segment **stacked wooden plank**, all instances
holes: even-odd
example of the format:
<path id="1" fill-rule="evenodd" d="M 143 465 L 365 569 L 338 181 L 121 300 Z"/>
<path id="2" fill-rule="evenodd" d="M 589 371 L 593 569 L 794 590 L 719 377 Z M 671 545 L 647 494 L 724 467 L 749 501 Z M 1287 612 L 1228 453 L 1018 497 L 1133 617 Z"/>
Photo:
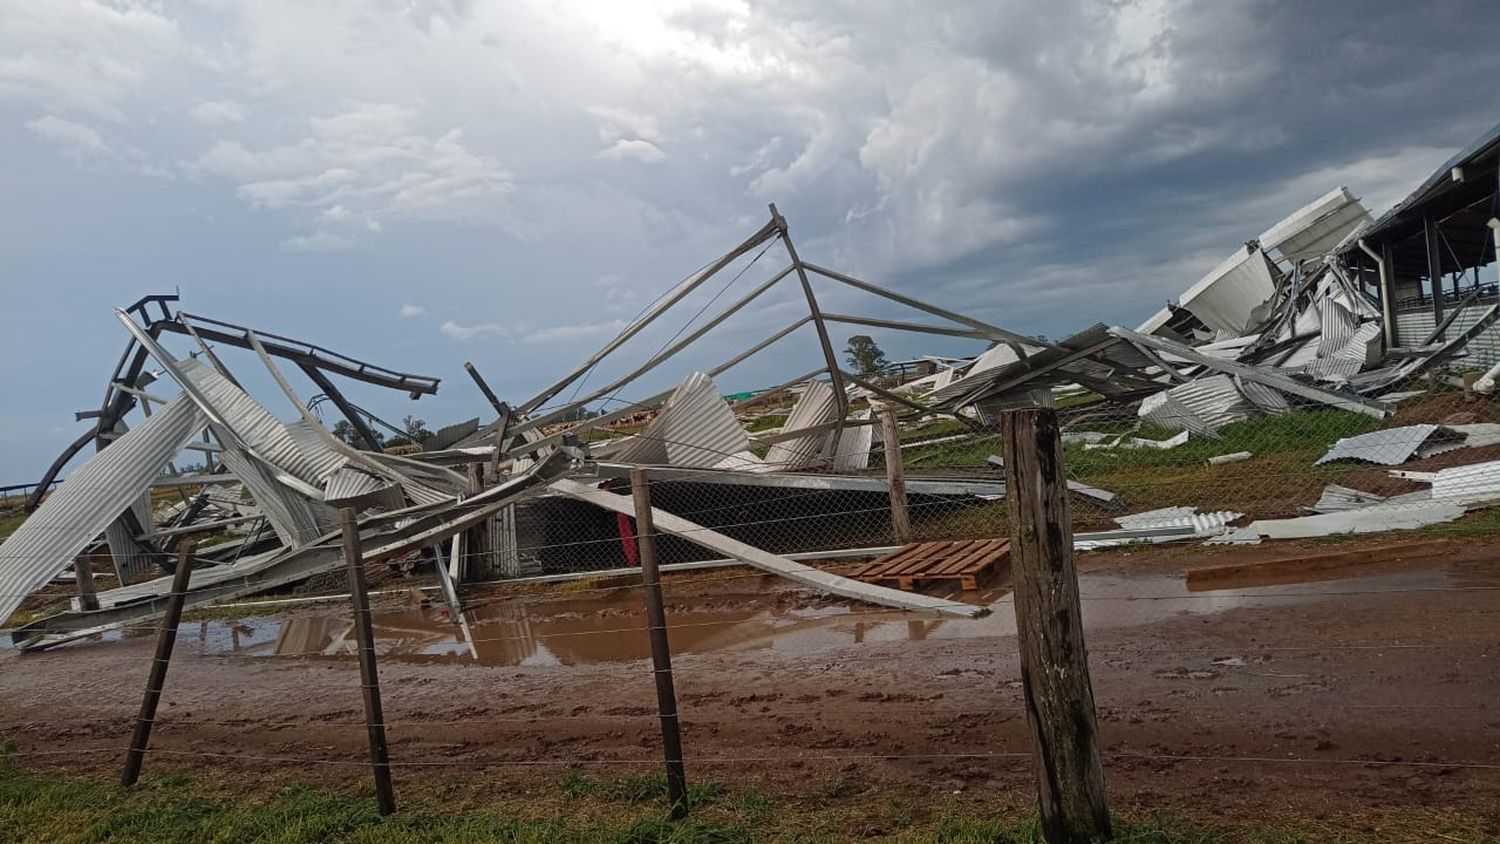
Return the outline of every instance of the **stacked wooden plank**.
<path id="1" fill-rule="evenodd" d="M 913 543 L 872 561 L 852 572 L 849 576 L 865 582 L 891 584 L 902 590 L 912 590 L 921 585 L 935 581 L 956 580 L 963 590 L 979 589 L 980 581 L 989 577 L 1009 560 L 1010 542 L 1006 539 L 985 539 Z"/>

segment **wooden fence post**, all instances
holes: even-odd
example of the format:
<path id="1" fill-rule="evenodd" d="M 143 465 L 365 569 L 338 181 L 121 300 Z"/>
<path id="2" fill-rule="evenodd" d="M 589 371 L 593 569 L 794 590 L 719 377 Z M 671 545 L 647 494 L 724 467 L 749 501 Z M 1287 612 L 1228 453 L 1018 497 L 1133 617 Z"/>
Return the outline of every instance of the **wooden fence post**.
<path id="1" fill-rule="evenodd" d="M 1014 600 L 1027 717 L 1033 736 L 1042 829 L 1048 844 L 1080 844 L 1110 839 L 1111 828 L 1082 623 L 1061 437 L 1054 408 L 1029 408 L 1004 412 L 1001 421 L 1007 511 L 1010 520 Z"/>
<path id="2" fill-rule="evenodd" d="M 888 482 L 894 544 L 903 545 L 910 542 L 912 533 L 908 508 L 898 427 L 894 408 L 884 408 L 880 413 L 886 475 Z"/>
<path id="3" fill-rule="evenodd" d="M 389 758 L 380 694 L 379 679 L 373 642 L 373 631 L 364 566 L 355 509 L 346 507 L 339 510 L 349 587 L 353 606 L 358 660 L 372 766 L 379 812 L 382 816 L 392 814 L 396 808 L 390 773 Z"/>
<path id="4" fill-rule="evenodd" d="M 148 679 L 121 778 L 122 787 L 131 787 L 137 782 L 148 745 L 167 671 L 174 648 L 190 577 L 195 542 L 187 539 L 179 547 L 173 581 L 158 634 L 155 653 L 148 675 Z M 85 562 L 74 565 L 89 565 Z"/>
<path id="5" fill-rule="evenodd" d="M 652 516 L 649 484 L 645 470 L 637 468 L 630 472 L 636 516 L 635 532 L 644 589 L 649 634 L 658 700 L 660 729 L 662 734 L 671 817 L 679 820 L 687 815 L 689 809 L 679 723 L 666 622 L 657 563 L 654 527 Z"/>

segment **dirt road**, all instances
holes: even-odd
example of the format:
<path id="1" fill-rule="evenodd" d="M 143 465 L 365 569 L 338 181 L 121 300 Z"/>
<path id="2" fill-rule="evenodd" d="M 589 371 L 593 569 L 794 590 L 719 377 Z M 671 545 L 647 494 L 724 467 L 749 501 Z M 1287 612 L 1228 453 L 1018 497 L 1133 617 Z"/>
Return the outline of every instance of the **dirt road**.
<path id="1" fill-rule="evenodd" d="M 1111 795 L 1118 805 L 1214 812 L 1310 815 L 1421 806 L 1482 815 L 1500 806 L 1500 559 L 1496 546 L 1459 543 L 1443 556 L 1319 573 L 1319 582 L 1272 585 L 1229 583 L 1214 591 L 1189 593 L 1180 574 L 1184 566 L 1294 553 L 1292 544 L 1209 554 L 1197 546 L 1082 557 L 1085 620 Z M 1034 796 L 1010 606 L 1002 588 L 962 598 L 995 604 L 988 618 L 957 622 L 830 602 L 770 579 L 733 570 L 682 575 L 668 585 L 668 603 L 690 776 L 796 799 L 836 792 L 851 782 L 922 805 L 974 801 L 989 807 L 1030 804 Z M 655 771 L 659 748 L 638 592 L 628 589 L 576 590 L 497 599 L 472 611 L 466 632 L 448 622 L 440 608 L 389 599 L 379 620 L 385 705 L 398 788 L 408 793 L 466 784 L 466 795 L 525 794 L 554 782 L 570 763 L 602 776 Z M 280 781 L 314 779 L 344 789 L 366 780 L 357 668 L 348 654 L 346 607 L 336 603 L 272 617 L 184 624 L 146 770 L 194 770 L 230 775 L 252 789 Z M 147 632 L 40 654 L 0 653 L 0 737 L 16 741 L 24 767 L 113 776 L 123 756 L 154 641 Z"/>

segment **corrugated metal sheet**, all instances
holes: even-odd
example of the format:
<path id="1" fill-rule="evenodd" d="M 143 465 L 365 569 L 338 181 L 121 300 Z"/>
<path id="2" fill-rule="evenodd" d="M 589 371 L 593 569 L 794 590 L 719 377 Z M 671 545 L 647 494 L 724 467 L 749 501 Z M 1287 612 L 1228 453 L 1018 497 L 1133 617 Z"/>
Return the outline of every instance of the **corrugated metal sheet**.
<path id="1" fill-rule="evenodd" d="M 1454 369 L 1487 369 L 1500 362 L 1500 323 L 1486 328 L 1469 342 L 1465 348 L 1467 356 L 1453 362 Z M 1461 310 L 1448 331 L 1452 334 L 1461 333 L 1475 324 L 1488 310 L 1488 305 L 1472 305 Z"/>
<path id="2" fill-rule="evenodd" d="M 214 409 L 250 448 L 277 467 L 309 484 L 321 487 L 326 475 L 332 470 L 325 454 L 310 455 L 304 452 L 285 425 L 277 419 L 263 406 L 211 368 L 201 366 L 187 367 L 185 362 L 179 362 L 188 378 Z"/>
<path id="3" fill-rule="evenodd" d="M 325 480 L 349 463 L 348 458 L 336 451 L 317 431 L 313 430 L 313 423 L 303 419 L 285 424 L 287 432 L 299 450 L 307 459 L 311 465 L 312 477 Z"/>
<path id="4" fill-rule="evenodd" d="M 1432 500 L 1447 503 L 1470 504 L 1500 499 L 1500 460 L 1439 470 L 1432 486 Z"/>
<path id="5" fill-rule="evenodd" d="M 1286 412 L 1291 409 L 1290 404 L 1285 397 L 1277 390 L 1268 386 L 1236 376 L 1234 380 L 1241 393 L 1259 410 L 1266 413 L 1277 414 Z"/>
<path id="6" fill-rule="evenodd" d="M 333 506 L 343 506 L 340 502 L 356 499 L 362 499 L 384 493 L 380 502 L 366 501 L 361 507 L 379 506 L 389 509 L 400 509 L 404 504 L 404 499 L 396 485 L 382 478 L 360 469 L 347 466 L 339 469 L 329 476 L 325 484 L 324 501 Z"/>
<path id="7" fill-rule="evenodd" d="M 1323 256 L 1333 250 L 1354 229 L 1371 224 L 1374 218 L 1346 188 L 1340 187 L 1307 204 L 1268 229 L 1259 239 L 1262 248 L 1269 250 L 1275 249 L 1288 259 L 1293 261 Z"/>
<path id="8" fill-rule="evenodd" d="M 1397 465 L 1407 461 L 1440 432 L 1443 439 L 1462 442 L 1463 435 L 1434 424 L 1421 424 L 1381 430 L 1338 440 L 1328 452 L 1315 462 L 1320 464 L 1341 460 L 1352 460 L 1383 465 Z"/>
<path id="9" fill-rule="evenodd" d="M 1139 413 L 1141 418 L 1169 430 L 1185 429 L 1200 434 L 1211 433 L 1227 425 L 1256 415 L 1256 407 L 1242 395 L 1229 374 L 1218 374 L 1182 384 L 1143 400 Z"/>
<path id="10" fill-rule="evenodd" d="M 1400 313 L 1396 314 L 1397 340 L 1398 345 L 1413 345 L 1421 343 L 1432 333 L 1437 325 L 1429 308 L 1423 310 Z"/>
<path id="11" fill-rule="evenodd" d="M 1318 340 L 1318 356 L 1323 357 L 1331 356 L 1342 349 L 1351 339 L 1357 326 L 1354 316 L 1342 306 L 1329 300 L 1323 300 L 1320 309 L 1320 323 L 1321 333 Z"/>
<path id="12" fill-rule="evenodd" d="M 451 447 L 471 436 L 479 430 L 480 424 L 479 417 L 440 428 L 422 445 L 423 451 L 437 451 Z"/>
<path id="13" fill-rule="evenodd" d="M 782 431 L 791 432 L 832 422 L 838 412 L 833 388 L 825 382 L 815 381 L 809 383 L 789 414 Z M 793 469 L 807 466 L 821 459 L 823 446 L 830 434 L 823 432 L 777 442 L 771 445 L 765 458 L 766 465 L 778 469 Z"/>
<path id="14" fill-rule="evenodd" d="M 672 393 L 654 419 L 638 434 L 615 453 L 615 460 L 622 462 L 704 468 L 714 466 L 729 456 L 749 450 L 748 436 L 711 378 L 703 373 L 694 372 Z"/>
<path id="15" fill-rule="evenodd" d="M 836 449 L 833 468 L 837 471 L 848 471 L 868 468 L 874 440 L 875 425 L 863 424 L 845 427 L 841 432 Z M 866 410 L 853 415 L 853 419 L 866 420 L 871 419 L 871 412 Z"/>
<path id="16" fill-rule="evenodd" d="M 1152 530 L 1191 527 L 1197 537 L 1212 536 L 1222 533 L 1228 523 L 1241 517 L 1245 514 L 1229 511 L 1198 513 L 1194 507 L 1169 507 L 1115 518 L 1121 528 L 1129 530 Z"/>
<path id="17" fill-rule="evenodd" d="M 228 470 L 240 480 L 264 515 L 284 545 L 298 547 L 320 536 L 320 520 L 311 501 L 276 481 L 263 465 L 237 448 L 227 448 L 219 455 Z"/>
<path id="18" fill-rule="evenodd" d="M 99 536 L 128 507 L 133 504 L 165 466 L 206 425 L 206 419 L 189 399 L 179 396 L 76 469 L 0 547 L 0 618 L 9 617 L 27 594 L 40 587 L 68 566 L 90 541 Z"/>
<path id="19" fill-rule="evenodd" d="M 1276 291 L 1270 265 L 1263 253 L 1242 247 L 1185 292 L 1179 299 L 1179 306 L 1188 310 L 1211 330 L 1243 334 L 1251 322 L 1253 310 L 1272 298 Z"/>

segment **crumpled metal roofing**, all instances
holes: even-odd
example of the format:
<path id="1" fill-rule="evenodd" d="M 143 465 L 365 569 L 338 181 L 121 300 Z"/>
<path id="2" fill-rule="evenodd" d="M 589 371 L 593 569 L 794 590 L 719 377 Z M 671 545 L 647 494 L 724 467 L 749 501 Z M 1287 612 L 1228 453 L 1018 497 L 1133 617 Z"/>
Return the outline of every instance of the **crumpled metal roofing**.
<path id="1" fill-rule="evenodd" d="M 749 451 L 749 438 L 710 376 L 695 371 L 674 391 L 646 428 L 630 439 L 612 457 L 622 462 L 704 468 L 716 465 L 729 456 Z"/>
<path id="2" fill-rule="evenodd" d="M 1124 530 L 1152 530 L 1191 527 L 1195 536 L 1213 536 L 1223 532 L 1229 522 L 1240 518 L 1245 514 L 1229 511 L 1198 513 L 1194 507 L 1177 506 L 1117 517 L 1113 520 Z"/>
<path id="3" fill-rule="evenodd" d="M 790 412 L 782 430 L 788 432 L 822 425 L 833 421 L 838 414 L 833 387 L 822 381 L 811 381 Z M 764 461 L 766 465 L 778 469 L 800 468 L 813 464 L 821 458 L 823 446 L 830 435 L 826 431 L 776 442 L 770 446 Z"/>
<path id="4" fill-rule="evenodd" d="M 26 596 L 68 567 L 79 553 L 141 495 L 171 459 L 202 429 L 208 420 L 186 396 L 172 400 L 138 426 L 119 437 L 68 476 L 0 547 L 0 620 L 10 616 Z"/>
<path id="5" fill-rule="evenodd" d="M 1211 330 L 1243 334 L 1249 326 L 1249 316 L 1254 309 L 1271 299 L 1277 293 L 1269 262 L 1261 251 L 1242 247 L 1182 294 L 1177 304 L 1189 311 Z"/>
<path id="6" fill-rule="evenodd" d="M 1371 215 L 1346 187 L 1340 187 L 1329 192 L 1289 215 L 1266 231 L 1258 239 L 1263 249 L 1279 251 L 1286 258 L 1294 261 L 1322 256 L 1332 251 L 1351 231 L 1374 222 Z"/>
<path id="7" fill-rule="evenodd" d="M 841 431 L 835 452 L 833 467 L 834 471 L 844 471 L 869 468 L 870 454 L 874 441 L 875 425 L 870 424 L 848 425 Z M 857 420 L 869 420 L 872 414 L 868 409 L 855 414 L 851 418 Z"/>
<path id="8" fill-rule="evenodd" d="M 1398 465 L 1412 458 L 1434 437 L 1444 441 L 1462 441 L 1462 434 L 1434 424 L 1421 424 L 1387 429 L 1339 439 L 1332 448 L 1314 463 L 1321 464 L 1341 460 L 1353 460 L 1383 465 Z"/>
<path id="9" fill-rule="evenodd" d="M 1243 396 L 1230 375 L 1218 374 L 1181 384 L 1143 400 L 1139 413 L 1141 418 L 1155 425 L 1171 430 L 1185 429 L 1200 434 L 1209 434 L 1229 424 L 1249 418 L 1256 414 L 1258 408 Z"/>

